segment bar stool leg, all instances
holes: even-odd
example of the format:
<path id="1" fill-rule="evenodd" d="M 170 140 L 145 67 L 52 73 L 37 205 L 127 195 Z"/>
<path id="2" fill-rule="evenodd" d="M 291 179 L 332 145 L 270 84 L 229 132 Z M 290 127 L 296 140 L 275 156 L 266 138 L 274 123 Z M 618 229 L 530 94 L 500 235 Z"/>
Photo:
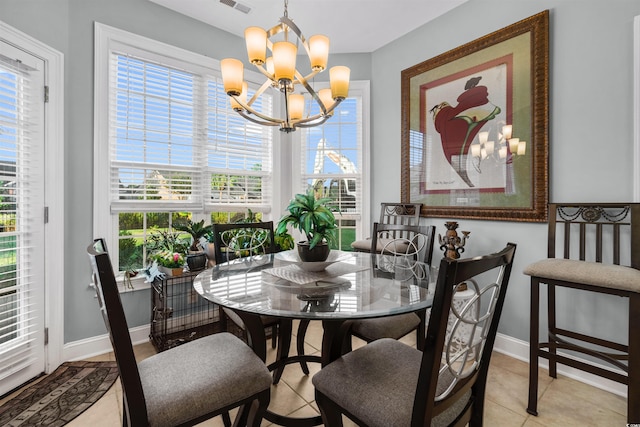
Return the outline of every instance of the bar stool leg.
<path id="1" fill-rule="evenodd" d="M 530 342 L 529 375 L 529 391 L 527 413 L 538 416 L 537 407 L 538 379 L 538 356 L 539 334 L 539 280 L 532 276 L 531 281 L 530 312 Z"/>
<path id="2" fill-rule="evenodd" d="M 628 353 L 629 357 L 628 368 L 628 392 L 627 403 L 628 411 L 627 422 L 630 424 L 636 424 L 640 423 L 640 333 L 638 333 L 637 328 L 640 323 L 640 294 L 636 293 L 631 293 L 629 297 L 629 340 Z"/>
<path id="3" fill-rule="evenodd" d="M 557 379 L 557 343 L 555 337 L 557 333 L 556 328 L 556 302 L 555 285 L 551 284 L 548 284 L 548 332 L 549 352 L 548 350 L 549 358 L 548 357 L 549 365 L 549 376 Z"/>

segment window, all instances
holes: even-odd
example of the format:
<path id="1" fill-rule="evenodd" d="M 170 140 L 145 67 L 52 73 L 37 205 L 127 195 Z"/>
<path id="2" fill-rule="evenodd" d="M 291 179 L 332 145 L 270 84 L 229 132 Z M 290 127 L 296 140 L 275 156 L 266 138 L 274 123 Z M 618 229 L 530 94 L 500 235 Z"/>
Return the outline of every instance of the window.
<path id="1" fill-rule="evenodd" d="M 146 257 L 143 243 L 153 227 L 168 228 L 180 217 L 204 218 L 220 216 L 220 212 L 245 212 L 248 208 L 257 213 L 269 212 L 272 198 L 272 130 L 247 121 L 234 113 L 223 90 L 218 61 L 96 23 L 96 105 L 94 226 L 96 235 L 107 239 L 113 259 L 119 270 L 142 268 Z M 273 107 L 270 98 L 264 97 L 257 107 L 270 114 Z M 250 90 L 259 87 L 249 82 Z"/>
<path id="2" fill-rule="evenodd" d="M 301 129 L 301 141 L 300 191 L 304 192 L 309 188 L 313 188 L 316 194 L 332 199 L 334 208 L 340 212 L 336 216 L 339 225 L 338 247 L 343 250 L 351 250 L 350 243 L 369 232 L 369 213 L 368 200 L 363 199 L 368 192 L 368 132 L 368 117 L 369 93 L 368 82 L 352 82 L 349 95 L 336 109 L 332 118 L 319 127 Z"/>

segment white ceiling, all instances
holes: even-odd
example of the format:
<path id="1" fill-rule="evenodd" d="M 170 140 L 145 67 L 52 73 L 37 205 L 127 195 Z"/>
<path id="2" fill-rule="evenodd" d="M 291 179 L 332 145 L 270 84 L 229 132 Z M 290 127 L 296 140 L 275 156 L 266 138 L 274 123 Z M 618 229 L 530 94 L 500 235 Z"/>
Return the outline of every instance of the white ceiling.
<path id="1" fill-rule="evenodd" d="M 288 0 L 288 15 L 296 24 L 307 38 L 315 34 L 324 34 L 331 39 L 330 53 L 343 53 L 372 52 L 463 3 L 468 0 Z M 217 0 L 149 0 L 155 3 L 242 37 L 246 27 L 257 26 L 268 29 L 276 25 L 284 13 L 284 0 L 221 0 L 225 3 L 236 4 L 234 8 Z M 249 8 L 250 12 L 246 14 L 237 9 Z"/>

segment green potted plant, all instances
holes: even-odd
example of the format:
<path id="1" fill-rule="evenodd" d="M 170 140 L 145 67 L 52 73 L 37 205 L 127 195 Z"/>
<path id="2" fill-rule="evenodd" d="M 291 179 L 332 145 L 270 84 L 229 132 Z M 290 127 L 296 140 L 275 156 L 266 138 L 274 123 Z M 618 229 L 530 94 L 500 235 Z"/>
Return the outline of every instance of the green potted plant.
<path id="1" fill-rule="evenodd" d="M 277 225 L 276 235 L 281 236 L 285 234 L 289 225 L 303 233 L 307 240 L 298 242 L 298 252 L 301 260 L 307 262 L 317 262 L 324 261 L 328 258 L 330 251 L 330 245 L 335 244 L 337 227 L 334 214 L 327 204 L 332 199 L 324 198 L 317 199 L 312 188 L 305 194 L 296 194 L 287 207 L 288 213 L 281 218 Z"/>
<path id="2" fill-rule="evenodd" d="M 207 256 L 204 250 L 199 247 L 200 239 L 207 236 L 212 231 L 212 225 L 204 225 L 204 219 L 198 222 L 194 222 L 189 218 L 186 223 L 178 223 L 174 224 L 174 229 L 190 234 L 192 239 L 186 261 L 190 271 L 196 271 L 204 269 L 207 263 Z"/>
<path id="3" fill-rule="evenodd" d="M 148 252 L 148 257 L 151 262 L 155 261 L 161 271 L 168 275 L 177 275 L 182 274 L 183 268 L 185 261 L 184 255 L 190 245 L 187 241 L 181 239 L 178 233 L 168 230 L 153 230 L 146 243 L 146 247 Z"/>

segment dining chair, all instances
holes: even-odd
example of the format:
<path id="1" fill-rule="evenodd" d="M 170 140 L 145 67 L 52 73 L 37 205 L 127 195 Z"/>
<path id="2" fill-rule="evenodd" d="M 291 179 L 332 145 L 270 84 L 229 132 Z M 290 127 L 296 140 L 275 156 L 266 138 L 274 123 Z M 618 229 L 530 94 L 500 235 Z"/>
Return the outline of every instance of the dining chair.
<path id="1" fill-rule="evenodd" d="M 241 258 L 261 254 L 271 254 L 276 252 L 273 220 L 264 222 L 213 224 L 212 228 L 214 241 L 216 264 L 220 264 L 235 258 Z M 270 329 L 272 348 L 277 348 L 277 359 L 283 358 L 288 355 L 291 339 L 290 332 L 285 335 L 284 330 L 291 330 L 291 325 L 282 323 L 291 321 L 271 316 L 260 316 L 262 322 L 265 329 Z M 232 309 L 222 308 L 221 322 L 225 329 L 227 318 L 231 320 L 246 333 L 246 327 L 243 321 Z M 300 321 L 297 337 L 297 347 L 299 356 L 304 354 L 304 342 L 305 334 L 309 321 Z M 284 366 L 274 370 L 273 377 L 273 384 L 277 384 L 283 372 Z M 306 361 L 301 361 L 300 365 L 304 373 L 308 375 L 309 371 Z"/>
<path id="2" fill-rule="evenodd" d="M 424 351 L 419 350 L 394 339 L 381 339 L 340 357 L 323 368 L 313 378 L 316 399 L 325 427 L 342 426 L 342 414 L 359 425 L 373 427 L 406 426 L 481 426 L 488 368 L 507 289 L 516 247 L 510 242 L 501 252 L 478 257 L 463 259 L 442 258 L 428 324 Z M 474 290 L 475 296 L 460 310 L 452 304 L 455 292 L 463 285 Z M 466 331 L 464 339 L 453 345 L 453 336 Z M 456 319 L 451 330 L 446 327 L 451 315 Z M 474 327 L 462 327 L 470 324 Z"/>
<path id="3" fill-rule="evenodd" d="M 528 413 L 538 416 L 538 361 L 540 357 L 549 359 L 549 376 L 557 378 L 557 364 L 568 366 L 627 385 L 627 421 L 629 425 L 640 424 L 640 335 L 636 329 L 640 321 L 640 203 L 550 203 L 549 210 L 547 257 L 528 265 L 523 272 L 530 277 L 531 289 L 530 312 L 530 359 Z M 556 288 L 564 290 L 564 295 L 570 295 L 570 309 L 578 314 L 581 310 L 587 317 L 598 318 L 598 309 L 594 310 L 591 303 L 585 307 L 575 295 L 595 294 L 621 296 L 628 305 L 628 339 L 626 343 L 595 333 L 590 333 L 571 326 L 557 313 L 567 309 L 566 302 L 556 296 Z M 547 299 L 546 320 L 540 321 L 540 297 L 541 285 L 547 285 Z M 539 333 L 540 323 L 547 323 L 547 331 L 541 343 Z M 588 357 L 577 359 L 580 354 Z"/>
<path id="4" fill-rule="evenodd" d="M 386 202 L 381 204 L 380 213 L 378 224 L 412 225 L 419 225 L 420 211 L 423 204 L 405 203 L 390 203 Z M 368 238 L 357 240 L 352 243 L 351 246 L 354 251 L 367 252 L 371 251 L 371 237 Z"/>
<path id="5" fill-rule="evenodd" d="M 431 262 L 435 231 L 435 226 L 406 225 L 374 223 L 373 232 L 370 242 L 370 251 L 372 255 L 377 254 L 377 264 L 374 268 L 381 270 L 392 270 L 396 268 L 417 268 L 421 270 L 412 273 L 423 276 L 428 275 Z M 419 349 L 424 348 L 425 338 L 425 325 L 426 309 L 416 313 L 409 313 L 372 319 L 355 320 L 351 324 L 351 334 L 369 343 L 378 339 L 385 338 L 399 339 L 416 330 L 416 342 Z"/>
<path id="6" fill-rule="evenodd" d="M 271 376 L 263 361 L 240 339 L 226 332 L 205 336 L 149 357 L 138 363 L 135 358 L 129 330 L 109 255 L 103 239 L 97 239 L 86 248 L 91 262 L 99 307 L 111 340 L 119 371 L 123 397 L 123 426 L 191 426 L 221 414 L 226 426 L 231 425 L 228 410 L 240 407 L 236 420 L 237 425 L 259 426 L 270 400 Z"/>

